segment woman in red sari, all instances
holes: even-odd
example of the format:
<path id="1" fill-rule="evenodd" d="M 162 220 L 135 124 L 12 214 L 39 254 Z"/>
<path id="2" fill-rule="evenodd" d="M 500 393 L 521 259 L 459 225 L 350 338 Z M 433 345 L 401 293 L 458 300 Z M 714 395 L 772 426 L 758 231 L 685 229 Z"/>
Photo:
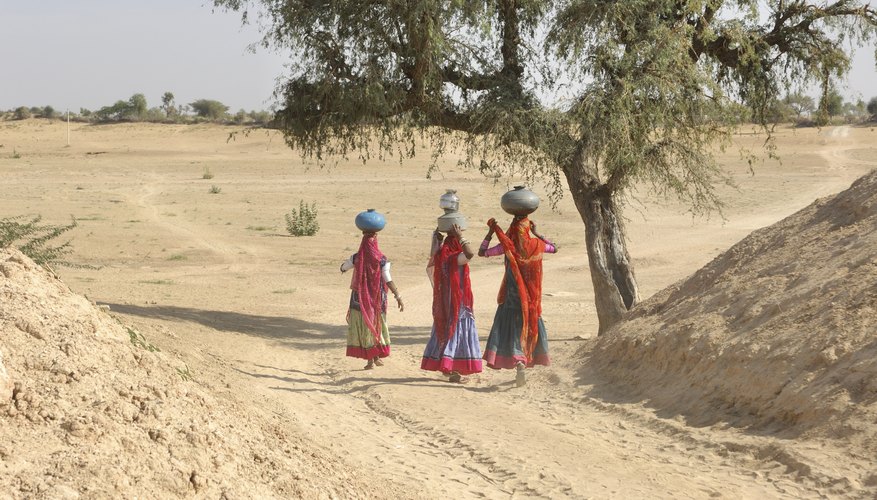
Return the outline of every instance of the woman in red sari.
<path id="1" fill-rule="evenodd" d="M 448 376 L 450 382 L 461 383 L 464 375 L 482 372 L 481 351 L 473 311 L 473 300 L 468 263 L 475 253 L 470 249 L 468 240 L 462 237 L 462 230 L 459 225 L 454 224 L 445 239 L 439 231 L 434 232 L 433 245 L 428 270 L 433 287 L 433 325 L 430 337 L 422 358 L 421 368 L 425 370 L 439 371 Z"/>
<path id="2" fill-rule="evenodd" d="M 519 387 L 525 384 L 525 368 L 537 365 L 549 365 L 547 334 L 541 315 L 542 277 L 542 258 L 545 253 L 556 253 L 556 246 L 537 233 L 535 224 L 525 216 L 519 215 L 514 218 L 506 234 L 492 217 L 488 222 L 489 230 L 477 254 L 483 257 L 504 255 L 506 270 L 498 296 L 498 306 L 485 349 L 484 358 L 491 369 L 517 369 L 516 383 Z M 490 241 L 494 233 L 498 236 L 500 243 L 489 249 Z"/>

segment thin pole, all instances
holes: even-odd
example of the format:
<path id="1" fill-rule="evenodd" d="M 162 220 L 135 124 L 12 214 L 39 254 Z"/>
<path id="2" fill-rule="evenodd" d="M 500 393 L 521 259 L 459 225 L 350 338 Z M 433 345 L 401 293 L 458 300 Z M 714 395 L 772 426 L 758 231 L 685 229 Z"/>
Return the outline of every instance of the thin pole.
<path id="1" fill-rule="evenodd" d="M 70 120 L 69 107 L 67 110 L 67 146 L 70 146 Z"/>

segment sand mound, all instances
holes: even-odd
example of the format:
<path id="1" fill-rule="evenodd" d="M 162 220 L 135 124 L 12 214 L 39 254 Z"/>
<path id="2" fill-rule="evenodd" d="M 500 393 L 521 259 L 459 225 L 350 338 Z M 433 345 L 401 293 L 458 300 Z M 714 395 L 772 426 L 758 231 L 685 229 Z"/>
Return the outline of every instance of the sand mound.
<path id="1" fill-rule="evenodd" d="M 0 491 L 15 497 L 76 498 L 80 496 L 165 498 L 193 495 L 204 498 L 299 498 L 364 497 L 366 489 L 346 468 L 285 430 L 292 424 L 212 393 L 190 377 L 186 367 L 153 348 L 145 338 L 68 289 L 61 281 L 16 250 L 0 249 Z"/>
<path id="2" fill-rule="evenodd" d="M 663 410 L 687 416 L 689 422 L 701 426 L 721 421 L 787 437 L 844 439 L 848 446 L 870 454 L 877 449 L 877 264 L 877 170 L 856 181 L 847 191 L 818 201 L 773 226 L 756 231 L 689 278 L 657 294 L 630 314 L 629 320 L 598 340 L 589 353 L 587 363 Z"/>

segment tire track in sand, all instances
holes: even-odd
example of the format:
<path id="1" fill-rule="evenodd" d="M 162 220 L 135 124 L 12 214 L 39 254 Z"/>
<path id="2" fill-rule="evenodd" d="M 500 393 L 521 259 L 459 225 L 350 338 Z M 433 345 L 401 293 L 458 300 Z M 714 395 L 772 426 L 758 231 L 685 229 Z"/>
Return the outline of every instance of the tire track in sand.
<path id="1" fill-rule="evenodd" d="M 252 257 L 257 257 L 259 253 L 255 247 L 225 243 L 218 234 L 208 234 L 204 226 L 196 225 L 189 226 L 161 214 L 157 205 L 151 200 L 160 193 L 159 186 L 165 181 L 165 177 L 151 172 L 148 179 L 140 185 L 140 194 L 133 200 L 133 204 L 147 217 L 150 222 L 196 247 L 206 250 L 213 254 L 220 260 L 220 264 L 240 264 L 240 253 L 244 252 Z"/>

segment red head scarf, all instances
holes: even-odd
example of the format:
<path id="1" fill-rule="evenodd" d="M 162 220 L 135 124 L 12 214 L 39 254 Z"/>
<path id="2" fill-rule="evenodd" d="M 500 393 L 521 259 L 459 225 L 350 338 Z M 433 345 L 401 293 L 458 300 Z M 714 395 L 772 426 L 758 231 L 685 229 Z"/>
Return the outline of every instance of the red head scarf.
<path id="1" fill-rule="evenodd" d="M 529 366 L 538 338 L 538 320 L 541 315 L 541 309 L 542 259 L 546 244 L 542 240 L 530 236 L 530 220 L 525 217 L 519 218 L 515 217 L 506 235 L 495 221 L 491 225 L 498 237 L 502 245 L 517 286 L 520 298 L 523 317 L 523 322 L 521 334 L 521 345 Z M 505 275 L 498 296 L 498 303 L 504 303 L 506 291 L 506 281 Z"/>
<path id="2" fill-rule="evenodd" d="M 464 265 L 461 273 L 458 261 L 458 256 L 463 250 L 459 241 L 456 237 L 448 235 L 444 241 L 442 246 L 434 257 L 433 306 L 434 325 L 439 342 L 443 346 L 454 334 L 461 304 L 473 308 L 473 301 L 468 264 Z"/>
<path id="3" fill-rule="evenodd" d="M 381 262 L 384 256 L 378 247 L 376 235 L 372 233 L 363 235 L 360 247 L 355 259 L 355 269 L 350 288 L 357 292 L 363 319 L 366 325 L 375 336 L 376 340 L 380 342 L 381 336 L 382 316 L 381 318 L 383 294 L 386 283 L 382 281 L 381 270 Z"/>

